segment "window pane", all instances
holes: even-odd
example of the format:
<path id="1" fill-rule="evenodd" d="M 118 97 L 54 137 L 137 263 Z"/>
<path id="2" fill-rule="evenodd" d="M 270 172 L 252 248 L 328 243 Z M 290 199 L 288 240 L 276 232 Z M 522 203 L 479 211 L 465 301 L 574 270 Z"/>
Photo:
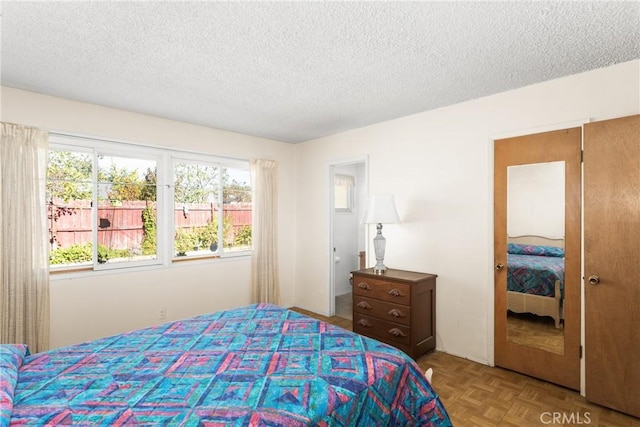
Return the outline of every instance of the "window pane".
<path id="1" fill-rule="evenodd" d="M 224 168 L 223 185 L 224 240 L 224 251 L 232 251 L 247 250 L 251 249 L 252 225 L 252 199 L 250 175 L 249 170 L 245 170 L 233 168 Z"/>
<path id="2" fill-rule="evenodd" d="M 174 245 L 175 255 L 180 257 L 218 253 L 218 208 L 219 168 L 215 165 L 178 161 L 174 166 L 175 191 L 174 196 L 174 214 L 175 234 Z"/>
<path id="3" fill-rule="evenodd" d="M 98 159 L 98 260 L 99 264 L 155 259 L 157 255 L 157 241 L 156 236 L 157 210 L 156 161 L 152 160 L 100 155 Z"/>
<path id="4" fill-rule="evenodd" d="M 92 170 L 93 166 L 91 154 L 64 150 L 49 150 L 48 157 L 46 189 L 47 205 L 47 216 L 49 232 L 50 250 L 50 265 L 55 266 L 65 266 L 92 265 L 92 215 L 91 211 L 92 191 Z"/>
<path id="5" fill-rule="evenodd" d="M 353 208 L 353 187 L 340 185 L 335 185 L 334 190 L 334 198 L 335 210 L 341 212 L 351 212 Z"/>

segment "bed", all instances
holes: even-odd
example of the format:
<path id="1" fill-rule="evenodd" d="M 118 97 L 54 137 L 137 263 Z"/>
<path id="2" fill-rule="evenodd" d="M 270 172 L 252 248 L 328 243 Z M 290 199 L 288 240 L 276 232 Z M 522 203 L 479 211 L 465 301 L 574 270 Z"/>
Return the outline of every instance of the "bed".
<path id="1" fill-rule="evenodd" d="M 343 329 L 273 305 L 259 304 L 195 317 L 32 355 L 24 345 L 0 345 L 0 425 L 154 425 L 276 426 L 433 425 L 450 426 L 451 422 L 439 398 L 414 361 L 397 349 Z"/>
<path id="2" fill-rule="evenodd" d="M 508 238 L 507 257 L 507 309 L 516 313 L 531 313 L 540 316 L 549 316 L 553 318 L 556 328 L 561 328 L 564 288 L 564 258 L 563 239 L 553 239 L 540 236 L 518 236 Z"/>

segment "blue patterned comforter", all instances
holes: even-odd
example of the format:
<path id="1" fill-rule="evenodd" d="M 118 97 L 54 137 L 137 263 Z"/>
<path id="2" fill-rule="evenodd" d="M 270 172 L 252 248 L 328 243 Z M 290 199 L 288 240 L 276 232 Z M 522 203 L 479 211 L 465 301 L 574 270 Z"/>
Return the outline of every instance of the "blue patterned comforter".
<path id="1" fill-rule="evenodd" d="M 130 425 L 301 426 L 452 425 L 443 405 L 414 362 L 402 352 L 379 342 L 273 305 L 255 305 L 200 316 L 33 355 L 21 355 L 23 360 L 15 360 L 15 348 L 9 352 L 9 365 L 13 364 L 18 373 L 15 387 L 2 402 L 0 422 L 9 415 L 11 425 Z"/>
<path id="2" fill-rule="evenodd" d="M 551 297 L 555 296 L 555 281 L 560 279 L 560 288 L 563 298 L 564 284 L 564 258 L 551 256 L 511 254 L 507 254 L 507 289 L 510 291 Z"/>

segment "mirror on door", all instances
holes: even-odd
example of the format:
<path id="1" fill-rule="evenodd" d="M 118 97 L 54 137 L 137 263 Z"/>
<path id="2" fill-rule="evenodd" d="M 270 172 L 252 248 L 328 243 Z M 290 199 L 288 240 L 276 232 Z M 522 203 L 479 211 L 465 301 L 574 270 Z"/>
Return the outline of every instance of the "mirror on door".
<path id="1" fill-rule="evenodd" d="M 565 161 L 508 166 L 507 172 L 507 340 L 521 345 L 533 347 L 559 354 L 564 354 L 564 319 L 563 312 L 565 259 L 564 254 L 565 228 Z"/>

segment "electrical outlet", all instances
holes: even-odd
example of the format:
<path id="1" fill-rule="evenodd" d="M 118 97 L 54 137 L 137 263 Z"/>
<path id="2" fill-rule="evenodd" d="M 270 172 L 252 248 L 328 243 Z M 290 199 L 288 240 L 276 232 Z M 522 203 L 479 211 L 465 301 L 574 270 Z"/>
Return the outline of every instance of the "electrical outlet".
<path id="1" fill-rule="evenodd" d="M 163 320 L 166 319 L 167 311 L 166 307 L 161 307 L 159 311 L 159 320 Z"/>

